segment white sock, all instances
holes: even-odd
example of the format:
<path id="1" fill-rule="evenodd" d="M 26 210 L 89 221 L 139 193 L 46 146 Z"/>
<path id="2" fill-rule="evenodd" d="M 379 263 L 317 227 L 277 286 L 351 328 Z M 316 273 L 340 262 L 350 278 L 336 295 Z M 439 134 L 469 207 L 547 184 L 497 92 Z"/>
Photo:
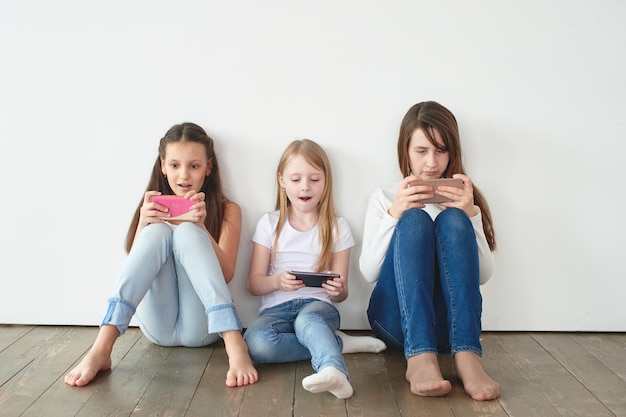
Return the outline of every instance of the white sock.
<path id="1" fill-rule="evenodd" d="M 377 353 L 386 349 L 386 345 L 382 340 L 369 336 L 351 336 L 338 330 L 334 333 L 340 337 L 343 343 L 342 353 Z"/>
<path id="2" fill-rule="evenodd" d="M 319 372 L 305 377 L 302 381 L 303 388 L 308 391 L 314 393 L 318 393 L 327 391 L 334 395 L 340 399 L 345 399 L 350 398 L 353 394 L 353 389 L 346 375 L 335 367 L 329 366 L 323 369 Z"/>

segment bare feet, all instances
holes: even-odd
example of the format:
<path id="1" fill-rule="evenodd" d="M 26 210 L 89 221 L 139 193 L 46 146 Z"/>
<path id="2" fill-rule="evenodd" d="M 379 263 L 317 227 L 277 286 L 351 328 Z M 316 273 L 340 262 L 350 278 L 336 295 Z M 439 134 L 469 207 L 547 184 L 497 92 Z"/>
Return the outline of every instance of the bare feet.
<path id="1" fill-rule="evenodd" d="M 99 371 L 104 371 L 110 369 L 112 364 L 111 357 L 112 348 L 119 334 L 117 327 L 110 325 L 103 325 L 100 329 L 93 345 L 88 353 L 75 368 L 70 371 L 64 378 L 65 383 L 71 386 L 84 386 L 91 382 Z"/>
<path id="2" fill-rule="evenodd" d="M 252 363 L 251 359 L 248 352 L 248 348 L 239 331 L 233 329 L 233 331 L 222 332 L 227 354 L 229 358 L 229 371 L 227 372 L 226 383 L 227 387 L 238 387 L 256 383 L 258 380 L 258 374 Z"/>
<path id="3" fill-rule="evenodd" d="M 410 389 L 413 394 L 421 396 L 443 396 L 447 394 L 451 391 L 451 386 L 450 382 L 444 379 L 441 373 L 438 362 L 436 353 L 424 353 L 410 357 L 407 362 L 406 378 L 410 385 Z"/>
<path id="4" fill-rule="evenodd" d="M 501 388 L 499 384 L 486 374 L 480 362 L 480 358 L 476 353 L 468 351 L 464 351 L 455 353 L 454 357 L 457 374 L 463 383 L 466 393 L 476 400 L 492 400 L 498 397 L 501 392 Z"/>

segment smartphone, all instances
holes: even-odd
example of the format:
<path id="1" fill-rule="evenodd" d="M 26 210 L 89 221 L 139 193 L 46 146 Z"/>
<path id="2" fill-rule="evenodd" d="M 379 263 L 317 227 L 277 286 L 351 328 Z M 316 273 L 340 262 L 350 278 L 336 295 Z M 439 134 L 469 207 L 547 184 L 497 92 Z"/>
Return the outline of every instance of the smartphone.
<path id="1" fill-rule="evenodd" d="M 291 271 L 290 273 L 296 276 L 297 279 L 302 280 L 306 287 L 322 287 L 322 284 L 329 280 L 340 277 L 339 274 L 315 272 L 309 272 Z"/>
<path id="2" fill-rule="evenodd" d="M 162 205 L 168 208 L 170 216 L 159 216 L 157 217 L 166 220 L 194 221 L 194 213 L 190 209 L 196 202 L 195 200 L 191 200 L 180 196 L 170 195 L 160 195 L 151 197 L 151 201 Z"/>
<path id="3" fill-rule="evenodd" d="M 463 188 L 463 180 L 456 178 L 440 178 L 438 179 L 429 179 L 410 182 L 408 186 L 427 185 L 433 187 L 433 191 L 434 195 L 432 198 L 421 200 L 420 201 L 425 204 L 439 203 L 443 202 L 447 202 L 452 201 L 449 199 L 441 195 L 434 193 L 438 186 L 448 186 L 452 187 Z"/>

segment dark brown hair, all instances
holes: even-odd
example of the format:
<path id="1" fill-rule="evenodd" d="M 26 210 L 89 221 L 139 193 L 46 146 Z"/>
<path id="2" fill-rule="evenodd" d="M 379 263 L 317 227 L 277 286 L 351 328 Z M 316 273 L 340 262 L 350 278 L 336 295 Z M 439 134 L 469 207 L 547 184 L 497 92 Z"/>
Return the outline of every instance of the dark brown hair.
<path id="1" fill-rule="evenodd" d="M 206 159 L 212 161 L 211 173 L 206 178 L 199 192 L 205 192 L 206 211 L 211 214 L 205 217 L 205 225 L 213 238 L 218 242 L 223 216 L 225 199 L 223 194 L 217 158 L 215 154 L 213 141 L 200 126 L 189 122 L 172 126 L 161 139 L 159 144 L 158 153 L 146 191 L 158 191 L 166 195 L 174 194 L 161 170 L 161 160 L 165 159 L 166 149 L 169 144 L 180 142 L 194 142 L 202 144 L 206 151 Z M 132 246 L 138 225 L 141 207 L 143 203 L 143 196 L 133 216 L 127 233 L 126 242 L 126 249 L 128 253 Z"/>
<path id="2" fill-rule="evenodd" d="M 444 173 L 444 177 L 450 177 L 455 173 L 466 174 L 463 165 L 460 138 L 457 121 L 453 114 L 445 107 L 435 101 L 427 101 L 413 105 L 408 111 L 402 120 L 397 147 L 399 167 L 404 178 L 410 174 L 409 146 L 412 134 L 417 129 L 421 129 L 431 144 L 440 150 L 446 150 L 449 155 L 449 162 Z M 485 198 L 477 187 L 473 186 L 475 204 L 480 208 L 485 236 L 492 252 L 496 247 L 495 234 L 490 210 Z M 443 141 L 443 146 L 438 143 L 434 133 L 437 130 Z"/>

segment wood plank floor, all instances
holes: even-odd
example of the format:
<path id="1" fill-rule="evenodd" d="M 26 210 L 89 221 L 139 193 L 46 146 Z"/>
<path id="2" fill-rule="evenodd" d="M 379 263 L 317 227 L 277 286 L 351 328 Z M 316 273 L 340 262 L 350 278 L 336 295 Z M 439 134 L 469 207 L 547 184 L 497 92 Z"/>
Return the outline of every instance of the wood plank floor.
<path id="1" fill-rule="evenodd" d="M 466 395 L 454 373 L 453 361 L 449 355 L 439 355 L 444 375 L 453 382 L 453 391 L 443 398 L 422 398 L 411 394 L 404 378 L 405 362 L 401 353 L 388 351 L 380 354 L 347 354 L 346 359 L 355 393 L 349 400 L 340 400 L 329 394 L 312 394 L 302 389 L 301 379 L 313 372 L 308 362 L 258 366 L 260 382 L 252 386 L 229 389 L 224 384 L 227 367 L 227 358 L 222 343 L 204 348 L 167 348 L 154 345 L 144 338 L 138 329 L 132 327 L 118 342 L 114 350 L 112 371 L 100 373 L 91 385 L 80 388 L 65 386 L 63 376 L 88 350 L 97 332 L 96 327 L 0 325 L 0 416 L 35 416 L 39 417 L 70 416 L 240 416 L 244 417 L 339 416 L 425 416 L 442 417 L 477 416 L 560 416 L 573 417 L 626 416 L 626 333 L 567 333 L 483 332 L 484 365 L 489 374 L 501 383 L 504 391 L 498 400 L 486 402 L 474 401 Z"/>

